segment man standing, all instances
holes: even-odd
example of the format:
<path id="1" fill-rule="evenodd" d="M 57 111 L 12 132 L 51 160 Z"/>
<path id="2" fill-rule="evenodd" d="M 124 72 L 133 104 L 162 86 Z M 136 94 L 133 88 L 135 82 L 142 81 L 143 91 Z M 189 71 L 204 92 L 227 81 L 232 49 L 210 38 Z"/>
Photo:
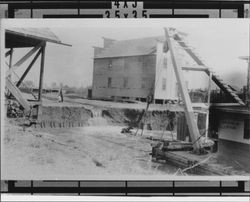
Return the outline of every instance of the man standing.
<path id="1" fill-rule="evenodd" d="M 58 95 L 59 99 L 59 102 L 63 102 L 63 91 L 62 86 L 59 91 L 59 97 Z"/>

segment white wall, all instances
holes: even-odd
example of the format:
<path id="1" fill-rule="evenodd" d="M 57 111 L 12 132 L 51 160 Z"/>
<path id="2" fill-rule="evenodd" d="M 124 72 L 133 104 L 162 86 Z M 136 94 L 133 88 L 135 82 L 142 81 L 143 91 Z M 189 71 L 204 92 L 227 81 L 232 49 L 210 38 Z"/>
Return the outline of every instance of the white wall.
<path id="1" fill-rule="evenodd" d="M 234 117 L 230 115 L 223 114 L 221 117 L 219 125 L 218 134 L 219 132 L 219 139 L 229 140 L 232 141 L 248 144 L 250 145 L 250 139 L 244 139 L 244 121 L 242 118 L 238 117 Z"/>
<path id="2" fill-rule="evenodd" d="M 156 68 L 155 87 L 156 85 L 155 92 L 155 99 L 167 99 L 174 100 L 178 99 L 177 90 L 177 82 L 170 55 L 170 51 L 163 53 L 163 43 L 159 42 L 157 45 Z M 206 89 L 208 86 L 208 81 L 209 77 L 204 72 L 192 71 L 188 71 L 184 70 L 183 72 L 186 83 L 189 90 L 194 89 Z M 198 65 L 193 60 L 177 42 L 173 40 L 171 40 L 176 60 L 177 65 L 180 67 L 194 67 Z M 167 78 L 166 90 L 162 90 L 162 82 L 163 78 Z M 168 63 L 164 64 L 164 59 L 165 57 Z M 167 66 L 167 68 L 163 68 Z"/>
<path id="3" fill-rule="evenodd" d="M 205 72 L 197 71 L 189 71 L 185 70 L 183 71 L 184 77 L 185 79 L 188 84 L 188 88 L 189 90 L 194 89 L 203 89 L 208 88 L 208 82 L 209 78 L 207 74 Z M 179 67 L 193 67 L 198 66 L 197 64 L 188 54 L 176 41 L 172 40 L 172 44 L 174 49 L 174 55 L 175 53 L 177 63 Z"/>
<path id="4" fill-rule="evenodd" d="M 157 99 L 164 99 L 177 100 L 177 87 L 176 83 L 177 83 L 176 79 L 175 74 L 171 60 L 169 50 L 167 53 L 163 53 L 163 43 L 158 43 L 157 46 L 156 66 L 155 87 L 154 98 Z M 164 91 L 162 88 L 162 84 L 163 78 L 166 78 L 166 88 Z M 164 58 L 166 58 L 167 64 L 164 64 Z"/>

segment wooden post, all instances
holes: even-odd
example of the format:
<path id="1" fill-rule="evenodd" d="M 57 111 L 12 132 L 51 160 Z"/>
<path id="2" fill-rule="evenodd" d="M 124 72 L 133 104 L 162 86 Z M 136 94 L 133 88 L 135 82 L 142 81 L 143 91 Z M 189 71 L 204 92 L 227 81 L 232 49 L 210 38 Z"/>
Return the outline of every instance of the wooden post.
<path id="1" fill-rule="evenodd" d="M 247 102 L 247 106 L 250 107 L 250 59 L 249 57 L 247 61 L 248 65 L 248 68 L 247 73 L 248 71 L 247 76 L 247 100 L 246 98 Z"/>
<path id="2" fill-rule="evenodd" d="M 12 61 L 13 57 L 13 48 L 11 48 L 10 51 L 9 64 L 9 69 L 13 68 L 12 67 L 12 63 L 13 59 Z M 8 78 L 11 80 L 11 73 Z"/>
<path id="3" fill-rule="evenodd" d="M 189 130 L 191 139 L 192 139 L 194 151 L 196 153 L 200 153 L 200 147 L 201 149 L 200 143 L 198 139 L 200 135 L 199 132 L 197 124 L 195 120 L 195 117 L 190 98 L 187 87 L 186 86 L 184 76 L 181 68 L 177 65 L 175 57 L 171 43 L 171 41 L 167 28 L 165 28 L 165 34 L 167 43 L 170 53 L 172 62 L 176 76 L 178 83 L 180 87 L 180 90 L 184 104 L 185 114 L 186 117 Z"/>
<path id="4" fill-rule="evenodd" d="M 209 110 L 210 106 L 211 92 L 212 76 L 212 72 L 210 72 L 209 77 L 208 93 L 208 97 L 207 102 L 208 107 L 206 117 L 206 128 L 205 137 L 205 141 L 207 141 L 208 137 L 209 121 Z"/>
<path id="5" fill-rule="evenodd" d="M 45 42 L 42 46 L 41 59 L 40 71 L 39 84 L 38 101 L 41 101 L 42 96 L 43 82 L 44 68 L 45 52 L 46 43 Z"/>
<path id="6" fill-rule="evenodd" d="M 37 53 L 27 68 L 21 77 L 16 85 L 18 88 L 22 82 L 32 67 L 41 53 L 42 51 L 42 47 Z"/>

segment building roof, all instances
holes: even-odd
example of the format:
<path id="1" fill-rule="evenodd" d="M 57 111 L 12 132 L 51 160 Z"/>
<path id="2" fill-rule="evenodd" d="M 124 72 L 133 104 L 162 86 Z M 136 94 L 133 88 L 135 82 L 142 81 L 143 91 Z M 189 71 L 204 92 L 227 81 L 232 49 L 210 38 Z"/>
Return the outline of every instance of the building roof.
<path id="1" fill-rule="evenodd" d="M 250 60 L 250 56 L 242 56 L 238 58 L 240 58 L 241 59 L 250 61 L 248 60 Z"/>
<path id="2" fill-rule="evenodd" d="M 6 30 L 6 48 L 28 47 L 35 46 L 42 42 L 42 41 L 55 43 L 59 44 L 68 45 L 61 42 L 61 40 L 48 28 L 9 28 L 7 29 Z"/>
<path id="3" fill-rule="evenodd" d="M 120 57 L 144 55 L 148 55 L 154 53 L 155 53 L 156 49 L 157 42 L 162 42 L 166 41 L 164 36 L 159 36 L 157 37 L 152 37 L 142 38 L 127 40 L 114 41 L 111 45 L 103 49 L 100 53 L 95 56 L 95 58 L 101 58 Z"/>
<path id="4" fill-rule="evenodd" d="M 222 112 L 237 114 L 247 115 L 248 119 L 250 114 L 250 109 L 246 106 L 242 106 L 236 103 L 213 103 L 212 105 L 211 103 L 211 108 L 219 111 Z"/>

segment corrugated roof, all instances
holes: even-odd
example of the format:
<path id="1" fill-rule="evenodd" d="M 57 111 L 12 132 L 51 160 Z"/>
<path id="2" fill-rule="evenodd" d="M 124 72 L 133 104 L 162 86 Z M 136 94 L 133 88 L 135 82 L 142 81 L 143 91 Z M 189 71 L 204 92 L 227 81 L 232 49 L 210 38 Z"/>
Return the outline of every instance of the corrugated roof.
<path id="1" fill-rule="evenodd" d="M 116 41 L 111 45 L 103 50 L 101 53 L 97 54 L 95 58 L 101 58 L 118 57 L 122 57 L 140 55 L 146 55 L 154 53 L 156 50 L 156 46 L 158 41 L 164 42 L 166 37 L 162 36 L 157 36 L 158 37 L 137 38 L 139 39 L 124 40 Z"/>
<path id="2" fill-rule="evenodd" d="M 62 43 L 58 37 L 48 28 L 9 28 L 5 30 L 7 31 L 5 32 L 10 33 L 20 35 L 27 37 L 29 37 L 41 40 L 46 41 L 57 43 Z"/>

